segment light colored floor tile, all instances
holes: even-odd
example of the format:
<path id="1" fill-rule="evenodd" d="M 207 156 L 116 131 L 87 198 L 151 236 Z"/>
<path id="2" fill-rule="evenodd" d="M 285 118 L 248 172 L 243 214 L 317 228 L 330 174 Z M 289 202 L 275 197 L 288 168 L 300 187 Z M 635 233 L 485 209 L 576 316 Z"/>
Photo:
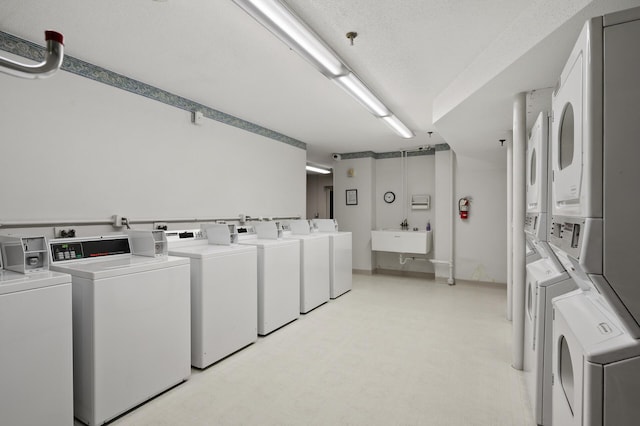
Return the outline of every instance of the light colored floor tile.
<path id="1" fill-rule="evenodd" d="M 511 325 L 504 317 L 507 290 L 499 286 L 460 284 L 453 286 L 417 278 L 354 275 L 354 287 L 352 291 L 324 305 L 230 357 L 203 371 L 194 369 L 191 379 L 113 422 L 116 426 L 145 425 L 437 425 L 529 426 L 534 424 L 526 396 L 522 374 L 511 368 Z"/>

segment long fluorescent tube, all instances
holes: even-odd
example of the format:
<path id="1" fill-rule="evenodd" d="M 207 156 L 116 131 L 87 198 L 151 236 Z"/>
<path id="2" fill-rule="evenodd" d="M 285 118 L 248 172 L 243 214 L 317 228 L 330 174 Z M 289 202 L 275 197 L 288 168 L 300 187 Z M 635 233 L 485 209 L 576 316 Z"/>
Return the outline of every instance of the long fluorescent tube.
<path id="1" fill-rule="evenodd" d="M 394 115 L 389 116 L 381 117 L 382 120 L 398 134 L 402 137 L 408 139 L 413 137 L 416 135 L 407 127 Z"/>
<path id="2" fill-rule="evenodd" d="M 239 6 L 282 41 L 317 68 L 320 72 L 333 81 L 365 107 L 370 113 L 383 120 L 396 132 L 404 138 L 411 138 L 416 135 L 396 117 L 392 113 L 376 95 L 370 91 L 367 87 L 354 73 L 350 72 L 348 66 L 301 20 L 284 4 L 279 0 L 232 0 L 235 4 Z"/>
<path id="3" fill-rule="evenodd" d="M 333 77 L 342 75 L 348 72 L 347 68 L 332 50 L 324 44 L 318 36 L 298 18 L 283 4 L 279 1 L 269 0 L 232 0 L 239 6 L 291 48 L 317 68 L 322 73 L 328 77 Z"/>
<path id="4" fill-rule="evenodd" d="M 329 170 L 323 169 L 316 167 L 307 165 L 306 168 L 307 171 L 310 171 L 322 174 L 329 174 L 332 172 Z"/>
<path id="5" fill-rule="evenodd" d="M 332 80 L 350 94 L 367 109 L 374 115 L 381 117 L 390 115 L 390 112 L 387 108 L 364 84 L 355 74 L 351 73 L 335 78 Z"/>

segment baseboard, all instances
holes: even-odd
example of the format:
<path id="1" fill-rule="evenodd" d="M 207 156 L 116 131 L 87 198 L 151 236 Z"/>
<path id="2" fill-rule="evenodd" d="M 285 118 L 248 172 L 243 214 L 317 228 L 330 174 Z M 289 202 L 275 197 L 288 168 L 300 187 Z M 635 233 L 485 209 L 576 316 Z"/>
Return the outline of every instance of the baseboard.
<path id="1" fill-rule="evenodd" d="M 375 274 L 387 275 L 409 277 L 431 279 L 431 280 L 435 279 L 435 274 L 429 272 L 407 271 L 388 269 L 378 268 L 375 270 Z"/>
<path id="2" fill-rule="evenodd" d="M 456 279 L 455 282 L 457 284 L 472 285 L 479 286 L 477 285 L 495 287 L 506 288 L 506 283 L 499 282 L 477 281 L 472 280 Z M 444 278 L 444 279 L 446 283 L 446 278 Z"/>
<path id="3" fill-rule="evenodd" d="M 371 275 L 374 273 L 370 270 L 364 270 L 356 269 L 352 269 L 352 274 L 365 275 Z"/>

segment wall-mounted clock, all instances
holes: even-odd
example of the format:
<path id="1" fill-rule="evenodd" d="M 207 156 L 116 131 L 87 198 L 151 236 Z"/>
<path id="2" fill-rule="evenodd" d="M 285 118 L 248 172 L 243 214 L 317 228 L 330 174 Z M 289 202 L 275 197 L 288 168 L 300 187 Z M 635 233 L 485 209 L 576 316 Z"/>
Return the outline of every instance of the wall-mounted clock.
<path id="1" fill-rule="evenodd" d="M 384 195 L 384 201 L 387 203 L 393 203 L 395 200 L 395 196 L 394 192 L 390 191 L 387 191 Z"/>

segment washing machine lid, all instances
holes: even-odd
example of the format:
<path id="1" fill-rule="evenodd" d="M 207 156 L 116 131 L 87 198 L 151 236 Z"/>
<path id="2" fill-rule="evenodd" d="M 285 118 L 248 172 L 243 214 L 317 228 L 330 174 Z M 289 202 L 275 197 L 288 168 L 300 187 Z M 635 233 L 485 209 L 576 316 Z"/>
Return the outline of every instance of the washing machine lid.
<path id="1" fill-rule="evenodd" d="M 526 265 L 527 272 L 533 279 L 537 286 L 544 287 L 552 285 L 570 278 L 570 277 L 563 267 L 556 264 L 548 258 L 542 258 Z"/>
<path id="2" fill-rule="evenodd" d="M 150 271 L 173 267 L 183 265 L 189 265 L 190 261 L 186 258 L 169 256 L 159 257 L 135 256 L 114 257 L 98 258 L 85 261 L 80 261 L 50 266 L 53 270 L 70 274 L 75 277 L 90 279 L 94 280 Z"/>
<path id="3" fill-rule="evenodd" d="M 51 271 L 34 272 L 26 274 L 10 271 L 0 270 L 0 295 L 6 294 L 63 284 L 71 283 L 71 276 L 67 274 Z"/>
<path id="4" fill-rule="evenodd" d="M 204 244 L 190 245 L 192 246 L 170 247 L 169 250 L 169 255 L 176 256 L 200 259 L 204 258 L 229 255 L 230 254 L 235 254 L 255 252 L 257 251 L 257 247 L 253 245 L 242 245 L 238 244 L 224 245 L 210 245 L 205 240 Z"/>
<path id="5" fill-rule="evenodd" d="M 555 299 L 553 303 L 555 311 L 554 316 L 561 315 L 569 330 L 558 329 L 556 333 L 563 334 L 571 333 L 579 343 L 586 360 L 595 363 L 606 364 L 626 359 L 635 356 L 640 356 L 640 342 L 629 335 L 615 314 L 611 312 L 600 296 L 588 291 L 576 291 Z"/>

